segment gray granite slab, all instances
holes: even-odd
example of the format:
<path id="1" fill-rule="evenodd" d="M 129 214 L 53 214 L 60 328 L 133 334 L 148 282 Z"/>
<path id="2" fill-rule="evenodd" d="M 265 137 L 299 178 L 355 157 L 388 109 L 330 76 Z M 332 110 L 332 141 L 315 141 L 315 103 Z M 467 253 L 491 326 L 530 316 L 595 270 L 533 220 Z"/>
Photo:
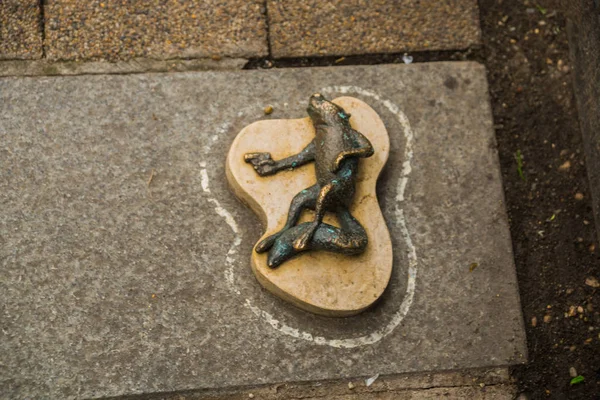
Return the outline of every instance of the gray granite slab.
<path id="1" fill-rule="evenodd" d="M 81 398 L 384 374 L 505 366 L 526 361 L 526 347 L 484 70 L 477 63 L 434 63 L 426 64 L 366 66 L 254 71 L 0 79 L 0 335 L 0 398 Z M 249 266 L 251 248 L 262 232 L 257 218 L 229 193 L 224 174 L 225 155 L 232 140 L 243 127 L 259 119 L 304 117 L 308 96 L 316 90 L 334 97 L 343 93 L 361 98 L 379 112 L 391 134 L 391 157 L 378 186 L 382 208 L 393 238 L 395 262 L 391 284 L 378 306 L 354 318 L 332 319 L 307 314 L 267 293 L 256 281 Z M 265 117 L 262 108 L 271 103 L 275 113 Z"/>
<path id="2" fill-rule="evenodd" d="M 267 6 L 269 22 L 269 39 L 273 57 L 295 57 L 420 51 L 464 49 L 481 44 L 481 36 L 477 0 L 277 0 L 267 0 Z"/>

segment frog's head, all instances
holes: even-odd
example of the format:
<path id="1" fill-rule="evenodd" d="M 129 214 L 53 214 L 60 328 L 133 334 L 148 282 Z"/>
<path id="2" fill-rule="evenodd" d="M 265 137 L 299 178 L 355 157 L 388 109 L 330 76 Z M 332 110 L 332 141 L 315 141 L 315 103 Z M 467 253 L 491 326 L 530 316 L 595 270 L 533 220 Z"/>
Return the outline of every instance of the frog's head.
<path id="1" fill-rule="evenodd" d="M 314 124 L 322 124 L 331 125 L 342 124 L 347 125 L 349 124 L 350 114 L 346 113 L 341 107 L 329 101 L 319 93 L 315 93 L 310 98 L 307 111 Z"/>

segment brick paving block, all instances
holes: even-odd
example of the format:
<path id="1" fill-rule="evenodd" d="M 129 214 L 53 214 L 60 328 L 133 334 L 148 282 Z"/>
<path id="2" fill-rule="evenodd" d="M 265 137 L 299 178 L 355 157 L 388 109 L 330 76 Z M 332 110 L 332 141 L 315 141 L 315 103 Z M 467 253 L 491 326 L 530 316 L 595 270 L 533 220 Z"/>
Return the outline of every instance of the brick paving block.
<path id="1" fill-rule="evenodd" d="M 338 55 L 348 55 L 410 51 L 463 49 L 480 44 L 479 12 L 476 0 L 275 0 L 267 0 L 271 47 L 274 57 L 292 57 Z"/>
<path id="2" fill-rule="evenodd" d="M 91 59 L 126 60 L 138 57 L 147 57 L 160 59 L 212 57 L 259 57 L 267 54 L 266 27 L 263 1 L 254 0 L 218 0 L 196 1 L 144 0 L 50 0 L 45 7 L 45 45 L 48 58 L 54 60 L 80 60 Z"/>
<path id="3" fill-rule="evenodd" d="M 42 43 L 41 12 L 38 0 L 0 0 L 0 59 L 39 59 L 42 55 Z"/>

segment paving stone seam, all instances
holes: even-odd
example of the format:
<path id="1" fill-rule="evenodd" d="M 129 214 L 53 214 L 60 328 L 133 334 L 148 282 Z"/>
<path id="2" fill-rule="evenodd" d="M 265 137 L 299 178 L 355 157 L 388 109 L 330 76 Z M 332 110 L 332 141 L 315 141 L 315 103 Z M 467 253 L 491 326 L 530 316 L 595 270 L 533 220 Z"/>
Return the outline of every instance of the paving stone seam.
<path id="1" fill-rule="evenodd" d="M 456 389 L 480 388 L 484 389 L 515 386 L 513 382 L 509 381 L 489 384 L 484 382 L 479 382 L 468 385 L 449 385 L 421 387 L 395 388 L 382 387 L 377 389 L 362 386 L 364 380 L 346 380 L 342 383 L 358 382 L 352 389 L 346 389 L 344 393 L 335 393 L 331 394 L 327 393 L 320 394 L 308 393 L 302 393 L 302 391 L 309 391 L 315 387 L 319 382 L 302 382 L 307 387 L 297 387 L 291 389 L 292 393 L 278 393 L 278 390 L 284 385 L 294 384 L 294 382 L 287 383 L 274 384 L 266 386 L 250 386 L 234 388 L 223 390 L 204 389 L 154 393 L 150 394 L 145 394 L 127 395 L 112 397 L 103 397 L 102 400 L 167 400 L 172 399 L 185 400 L 186 396 L 190 396 L 190 400 L 212 400 L 229 399 L 233 396 L 243 395 L 247 397 L 250 392 L 264 400 L 279 399 L 302 399 L 329 398 L 332 396 L 353 396 L 373 394 L 392 393 L 423 392 Z M 256 394 L 260 391 L 269 391 L 272 393 L 266 393 Z"/>
<path id="2" fill-rule="evenodd" d="M 413 391 L 423 391 L 462 388 L 484 388 L 510 386 L 515 383 L 508 373 L 507 369 L 499 367 L 491 371 L 484 369 L 456 371 L 447 371 L 435 373 L 388 375 L 380 377 L 369 387 L 365 385 L 365 380 L 370 377 L 365 376 L 335 380 L 318 381 L 284 382 L 260 385 L 237 386 L 219 389 L 215 388 L 191 389 L 178 391 L 103 397 L 104 400 L 138 400 L 169 399 L 173 396 L 192 396 L 196 399 L 217 400 L 228 396 L 244 394 L 252 392 L 257 396 L 260 391 L 260 398 L 268 400 L 274 398 L 280 399 L 287 398 L 301 399 L 308 398 L 323 398 L 334 395 L 340 395 L 339 391 L 343 391 L 347 395 L 375 394 L 380 393 L 399 393 Z M 463 373 L 462 379 L 471 380 L 471 383 L 415 385 L 409 385 L 405 387 L 394 387 L 394 381 L 405 379 L 417 379 Z M 506 377 L 484 375 L 494 371 L 506 371 Z M 348 383 L 353 383 L 353 389 L 347 389 Z M 313 393 L 319 390 L 323 393 Z"/>
<path id="3" fill-rule="evenodd" d="M 48 0 L 38 0 L 38 6 L 40 10 L 40 24 L 39 24 L 41 43 L 41 59 L 44 60 L 46 59 L 46 43 L 45 24 L 46 20 L 45 19 L 45 5 Z"/>
<path id="4" fill-rule="evenodd" d="M 45 58 L 33 60 L 11 59 L 0 60 L 0 77 L 69 76 L 106 74 L 115 75 L 122 75 L 163 72 L 173 72 L 235 70 L 269 69 L 264 67 L 265 62 L 276 63 L 275 68 L 309 68 L 326 66 L 330 67 L 390 64 L 399 63 L 404 53 L 390 53 L 388 54 L 370 54 L 355 56 L 344 56 L 342 62 L 334 62 L 341 57 L 330 56 L 310 58 L 302 57 L 298 58 L 272 59 L 267 57 L 255 58 L 247 58 L 223 57 L 218 59 L 210 58 L 173 58 L 169 59 L 139 58 L 125 61 L 110 62 L 102 60 L 94 61 L 55 61 Z M 468 50 L 464 51 L 416 52 L 410 54 L 414 64 L 428 62 L 452 62 L 475 61 L 480 62 L 482 57 L 480 52 Z M 168 63 L 180 64 L 185 63 L 198 64 L 187 68 L 179 65 L 175 68 L 169 68 Z M 165 67 L 157 67 L 151 64 L 161 64 Z M 135 68 L 130 65 L 137 64 Z"/>
<path id="5" fill-rule="evenodd" d="M 237 70 L 243 69 L 248 64 L 248 59 L 225 57 L 219 60 L 208 58 L 182 58 L 163 60 L 144 58 L 118 62 L 94 61 L 79 62 L 75 61 L 65 61 L 57 62 L 46 59 L 34 60 L 0 60 L 0 77 L 25 77 L 48 76 L 68 76 L 105 74 L 110 75 L 124 75 L 150 73 L 177 72 L 204 71 Z"/>
<path id="6" fill-rule="evenodd" d="M 265 22 L 266 39 L 267 43 L 268 59 L 272 59 L 272 51 L 271 40 L 270 19 L 270 15 L 268 9 L 268 0 L 264 0 L 263 2 L 263 6 Z"/>

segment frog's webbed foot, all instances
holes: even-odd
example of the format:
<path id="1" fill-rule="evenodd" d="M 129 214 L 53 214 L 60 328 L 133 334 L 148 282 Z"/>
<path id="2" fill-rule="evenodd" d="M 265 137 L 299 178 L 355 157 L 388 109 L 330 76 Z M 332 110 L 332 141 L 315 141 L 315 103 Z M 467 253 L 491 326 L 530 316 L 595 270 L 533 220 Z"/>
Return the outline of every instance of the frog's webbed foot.
<path id="1" fill-rule="evenodd" d="M 269 250 L 273 245 L 277 239 L 280 235 L 280 233 L 276 233 L 276 234 L 271 235 L 260 241 L 255 247 L 255 251 L 258 253 L 263 253 Z"/>
<path id="2" fill-rule="evenodd" d="M 271 268 L 276 268 L 284 262 L 294 257 L 302 252 L 302 251 L 295 249 L 292 242 L 309 227 L 310 223 L 306 222 L 283 231 L 279 234 L 272 235 L 271 237 L 277 236 L 274 241 L 267 257 L 267 265 Z"/>
<path id="3" fill-rule="evenodd" d="M 293 243 L 293 248 L 298 251 L 306 250 L 310 242 L 315 231 L 319 225 L 317 221 L 310 223 L 310 224 L 304 231 L 304 232 L 295 239 Z"/>
<path id="4" fill-rule="evenodd" d="M 317 224 L 316 230 L 314 228 L 315 222 L 305 222 L 276 234 L 270 237 L 276 237 L 268 254 L 267 261 L 267 265 L 271 268 L 276 268 L 286 261 L 308 250 L 322 250 L 349 255 L 356 255 L 364 252 L 368 243 L 368 239 L 365 230 L 355 218 L 346 210 L 342 210 L 338 214 L 341 227 L 340 228 L 324 223 Z M 303 250 L 295 249 L 294 242 L 298 239 L 314 229 L 314 231 L 310 237 L 307 247 Z"/>
<path id="5" fill-rule="evenodd" d="M 276 161 L 272 159 L 271 154 L 267 152 L 256 152 L 254 153 L 248 153 L 244 155 L 244 159 L 246 163 L 250 163 L 254 168 L 260 176 L 266 176 L 275 174 L 278 170 Z"/>

